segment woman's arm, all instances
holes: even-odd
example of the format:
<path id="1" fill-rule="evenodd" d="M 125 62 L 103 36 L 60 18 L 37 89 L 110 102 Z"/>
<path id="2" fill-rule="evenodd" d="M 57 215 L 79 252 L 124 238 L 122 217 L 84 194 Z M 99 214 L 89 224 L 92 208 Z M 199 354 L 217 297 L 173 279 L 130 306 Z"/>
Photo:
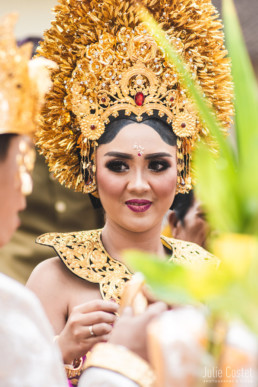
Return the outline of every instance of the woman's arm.
<path id="1" fill-rule="evenodd" d="M 65 364 L 72 364 L 73 360 L 84 356 L 96 343 L 106 341 L 116 319 L 116 314 L 118 307 L 116 303 L 99 299 L 99 295 L 92 291 L 91 284 L 79 279 L 67 270 L 58 257 L 47 260 L 38 265 L 32 273 L 28 281 L 27 286 L 38 296 L 53 327 L 56 335 L 58 335 L 57 340 L 61 350 Z"/>

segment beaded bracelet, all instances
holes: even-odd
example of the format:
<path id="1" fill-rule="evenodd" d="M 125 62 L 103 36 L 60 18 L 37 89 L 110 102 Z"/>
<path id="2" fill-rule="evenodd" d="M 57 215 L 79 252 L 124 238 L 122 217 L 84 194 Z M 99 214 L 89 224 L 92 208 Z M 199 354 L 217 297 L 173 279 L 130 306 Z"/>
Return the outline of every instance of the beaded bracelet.
<path id="1" fill-rule="evenodd" d="M 76 359 L 73 361 L 73 364 L 64 364 L 68 380 L 69 379 L 74 378 L 80 376 L 83 370 L 83 357 Z"/>

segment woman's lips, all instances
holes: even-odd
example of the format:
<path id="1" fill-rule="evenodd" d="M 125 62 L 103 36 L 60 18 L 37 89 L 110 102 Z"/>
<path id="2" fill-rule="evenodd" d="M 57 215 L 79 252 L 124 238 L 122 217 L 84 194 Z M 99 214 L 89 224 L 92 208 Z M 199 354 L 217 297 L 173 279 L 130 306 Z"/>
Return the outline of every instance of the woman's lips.
<path id="1" fill-rule="evenodd" d="M 148 210 L 152 204 L 152 202 L 148 200 L 138 199 L 133 199 L 125 202 L 128 208 L 134 212 L 144 212 Z"/>

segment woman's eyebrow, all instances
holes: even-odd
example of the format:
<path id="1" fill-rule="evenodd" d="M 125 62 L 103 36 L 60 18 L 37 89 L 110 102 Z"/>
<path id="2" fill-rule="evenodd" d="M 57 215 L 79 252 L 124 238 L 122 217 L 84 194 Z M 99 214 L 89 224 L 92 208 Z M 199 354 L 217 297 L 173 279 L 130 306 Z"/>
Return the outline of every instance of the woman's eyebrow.
<path id="1" fill-rule="evenodd" d="M 133 155 L 127 153 L 117 152 L 112 151 L 110 152 L 106 152 L 108 153 L 104 154 L 104 156 L 108 156 L 120 158 L 127 159 L 133 159 Z"/>
<path id="2" fill-rule="evenodd" d="M 119 158 L 132 160 L 134 157 L 134 155 L 127 153 L 112 151 L 105 153 L 104 156 L 114 157 Z M 172 158 L 173 157 L 170 153 L 164 152 L 156 152 L 158 153 L 153 153 L 147 154 L 143 157 L 148 160 L 150 159 L 157 158 L 168 157 Z"/>
<path id="3" fill-rule="evenodd" d="M 145 155 L 145 159 L 149 160 L 147 159 L 157 158 L 168 157 L 172 158 L 172 155 L 170 153 L 164 152 L 156 152 L 158 153 L 153 153 L 147 154 Z"/>

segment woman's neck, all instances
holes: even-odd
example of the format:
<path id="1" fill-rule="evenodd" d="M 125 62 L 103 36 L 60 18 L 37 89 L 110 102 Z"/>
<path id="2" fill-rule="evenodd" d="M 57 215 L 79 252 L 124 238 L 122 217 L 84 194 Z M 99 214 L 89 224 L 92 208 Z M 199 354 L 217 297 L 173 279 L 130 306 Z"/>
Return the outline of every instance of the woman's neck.
<path id="1" fill-rule="evenodd" d="M 102 242 L 106 250 L 111 257 L 120 260 L 121 254 L 122 251 L 128 249 L 136 249 L 156 254 L 160 256 L 165 256 L 165 249 L 160 239 L 161 225 L 159 224 L 150 230 L 143 232 L 135 232 L 124 229 L 119 226 L 111 221 L 107 220 L 104 227 L 102 231 Z"/>

